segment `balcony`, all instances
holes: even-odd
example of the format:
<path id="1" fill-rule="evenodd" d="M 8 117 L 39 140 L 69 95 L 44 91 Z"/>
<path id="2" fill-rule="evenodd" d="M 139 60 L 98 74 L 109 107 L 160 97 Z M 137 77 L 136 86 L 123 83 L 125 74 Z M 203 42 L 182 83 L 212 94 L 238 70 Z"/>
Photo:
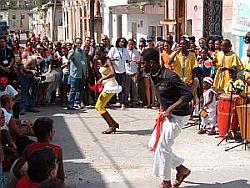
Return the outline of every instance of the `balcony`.
<path id="1" fill-rule="evenodd" d="M 35 6 L 31 4 L 18 5 L 16 4 L 9 4 L 3 3 L 5 4 L 0 3 L 0 10 L 16 9 L 33 9 Z"/>
<path id="2" fill-rule="evenodd" d="M 139 3 L 161 3 L 164 1 L 160 0 L 128 0 L 128 4 Z"/>

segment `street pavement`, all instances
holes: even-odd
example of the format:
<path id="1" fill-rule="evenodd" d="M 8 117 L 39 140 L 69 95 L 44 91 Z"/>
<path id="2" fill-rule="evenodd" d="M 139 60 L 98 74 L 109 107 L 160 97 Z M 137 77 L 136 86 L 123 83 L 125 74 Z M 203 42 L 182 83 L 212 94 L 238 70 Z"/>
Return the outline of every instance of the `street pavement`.
<path id="1" fill-rule="evenodd" d="M 160 180 L 152 175 L 153 153 L 148 151 L 147 145 L 157 114 L 157 110 L 130 108 L 125 110 L 115 109 L 108 109 L 112 115 L 120 124 L 120 129 L 116 134 L 108 135 L 101 134 L 102 130 L 106 129 L 106 124 L 99 114 L 93 109 L 68 111 L 59 106 L 52 106 L 44 108 L 40 108 L 40 113 L 30 113 L 20 117 L 23 119 L 29 119 L 34 120 L 39 117 L 46 116 L 51 117 L 54 121 L 54 125 L 56 129 L 56 134 L 53 143 L 62 146 L 64 155 L 64 165 L 66 177 L 66 183 L 74 188 L 159 188 Z M 193 126 L 183 130 L 179 137 L 175 141 L 173 149 L 176 154 L 185 159 L 184 165 L 191 169 L 192 173 L 180 187 L 191 188 L 250 188 L 250 154 L 249 147 L 246 152 L 242 146 L 225 153 L 225 148 L 230 147 L 236 144 L 223 142 L 220 146 L 216 146 L 220 139 L 213 136 L 201 135 L 197 135 L 197 127 Z M 175 172 L 172 173 L 172 180 L 175 176 Z"/>

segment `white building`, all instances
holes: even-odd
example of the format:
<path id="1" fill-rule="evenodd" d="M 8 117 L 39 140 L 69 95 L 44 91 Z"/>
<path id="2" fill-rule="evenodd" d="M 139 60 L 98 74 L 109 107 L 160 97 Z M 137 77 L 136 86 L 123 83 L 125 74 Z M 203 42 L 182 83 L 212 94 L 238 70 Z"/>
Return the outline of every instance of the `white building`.
<path id="1" fill-rule="evenodd" d="M 72 42 L 74 38 L 80 37 L 83 38 L 90 36 L 90 0 L 64 0 L 63 3 L 63 26 L 64 40 Z M 101 12 L 100 8 L 101 4 L 100 0 L 95 0 L 94 3 L 94 34 L 96 41 L 100 42 L 102 31 L 102 19 Z"/>
<path id="2" fill-rule="evenodd" d="M 42 34 L 43 34 L 43 30 L 44 24 L 43 16 L 39 10 L 37 9 L 39 8 L 35 8 L 31 10 L 29 16 L 29 31 L 34 33 L 35 35 Z"/>
<path id="3" fill-rule="evenodd" d="M 33 8 L 34 6 L 34 1 L 28 1 L 8 0 L 1 0 L 0 5 L 0 20 L 6 20 L 9 27 L 9 31 L 12 32 L 19 31 L 24 32 L 29 31 L 29 9 Z"/>
<path id="4" fill-rule="evenodd" d="M 54 11 L 54 1 L 51 1 L 46 4 L 42 5 L 41 11 L 43 12 L 44 28 L 43 26 L 44 32 L 44 34 L 52 41 L 58 41 L 58 39 L 62 39 L 63 37 L 61 32 L 60 34 L 62 35 L 58 36 L 58 27 L 62 27 L 63 23 L 62 19 L 63 19 L 62 3 L 59 1 L 57 1 L 56 6 Z"/>
<path id="5" fill-rule="evenodd" d="M 62 27 L 63 22 L 62 20 L 63 18 L 62 3 L 58 0 L 54 8 L 54 1 L 50 1 L 47 3 L 42 5 L 41 8 L 35 8 L 30 11 L 30 25 L 29 27 L 31 32 L 32 32 L 37 35 L 39 34 L 42 36 L 46 36 L 52 41 L 56 41 L 63 40 L 63 36 Z"/>
<path id="6" fill-rule="evenodd" d="M 122 37 L 129 38 L 133 38 L 138 41 L 141 37 L 146 38 L 148 34 L 156 37 L 163 37 L 163 26 L 159 23 L 164 17 L 164 10 L 163 1 L 136 1 L 126 0 L 120 1 L 104 0 L 102 5 L 103 9 L 104 23 L 103 28 L 104 34 L 108 34 L 114 44 L 117 38 Z"/>

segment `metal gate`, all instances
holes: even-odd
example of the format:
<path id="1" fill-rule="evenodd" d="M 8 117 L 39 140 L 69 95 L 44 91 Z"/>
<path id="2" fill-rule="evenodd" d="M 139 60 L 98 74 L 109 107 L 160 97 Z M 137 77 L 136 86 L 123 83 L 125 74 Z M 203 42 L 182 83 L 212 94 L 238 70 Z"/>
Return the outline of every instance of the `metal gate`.
<path id="1" fill-rule="evenodd" d="M 203 0 L 203 16 L 204 14 L 203 21 L 203 36 L 206 37 L 210 36 L 211 35 L 222 35 L 222 16 L 223 0 Z"/>

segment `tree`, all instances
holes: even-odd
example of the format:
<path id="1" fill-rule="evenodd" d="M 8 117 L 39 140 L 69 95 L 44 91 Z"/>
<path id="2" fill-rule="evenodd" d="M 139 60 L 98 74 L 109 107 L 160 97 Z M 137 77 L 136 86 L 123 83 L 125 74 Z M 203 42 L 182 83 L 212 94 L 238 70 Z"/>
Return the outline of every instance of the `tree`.
<path id="1" fill-rule="evenodd" d="M 38 8 L 41 8 L 42 5 L 49 2 L 51 0 L 35 0 L 35 3 Z"/>

